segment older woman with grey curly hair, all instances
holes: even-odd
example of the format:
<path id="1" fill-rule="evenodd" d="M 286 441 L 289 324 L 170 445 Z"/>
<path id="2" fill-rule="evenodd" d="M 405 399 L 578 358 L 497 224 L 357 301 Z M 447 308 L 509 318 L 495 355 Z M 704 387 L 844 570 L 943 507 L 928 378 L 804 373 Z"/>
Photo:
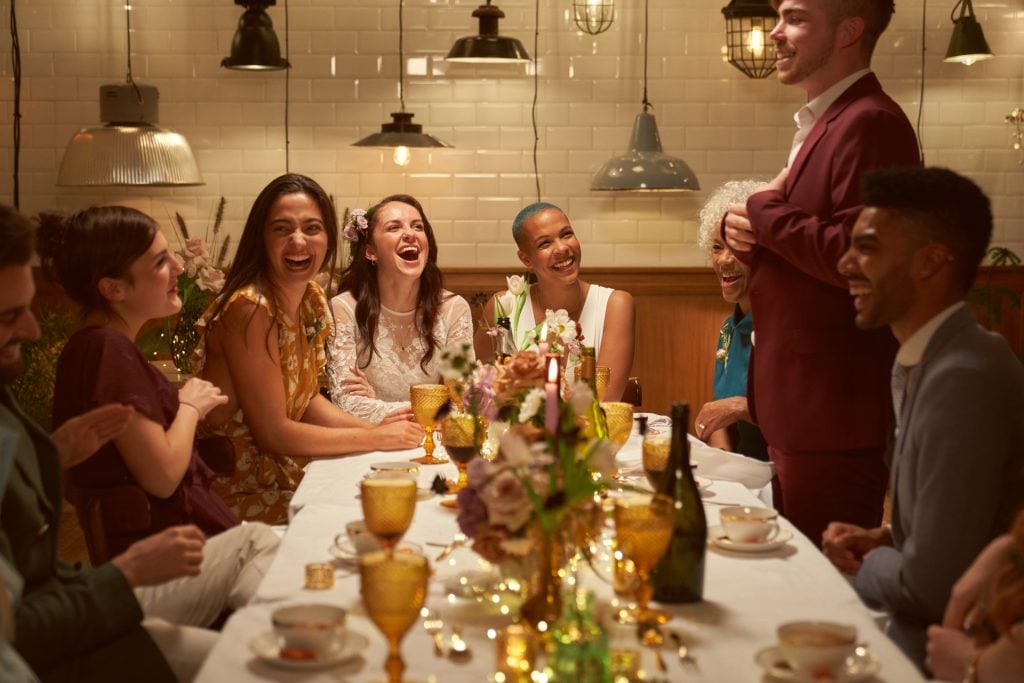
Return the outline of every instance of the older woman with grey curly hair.
<path id="1" fill-rule="evenodd" d="M 748 363 L 753 342 L 753 324 L 748 293 L 749 268 L 737 259 L 721 237 L 721 222 L 730 204 L 742 203 L 765 183 L 756 180 L 728 181 L 713 193 L 700 212 L 699 246 L 707 252 L 714 272 L 720 283 L 724 300 L 734 305 L 734 312 L 722 324 L 717 347 L 713 386 L 713 401 L 703 405 L 695 421 L 697 436 L 713 446 L 767 460 L 766 445 L 758 428 L 751 423 L 746 396 Z"/>

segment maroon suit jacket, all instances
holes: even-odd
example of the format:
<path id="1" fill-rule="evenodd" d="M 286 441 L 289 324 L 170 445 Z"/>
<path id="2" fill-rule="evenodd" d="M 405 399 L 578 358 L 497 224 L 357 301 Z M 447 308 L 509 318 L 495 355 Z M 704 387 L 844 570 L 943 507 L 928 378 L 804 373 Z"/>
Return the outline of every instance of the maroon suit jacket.
<path id="1" fill-rule="evenodd" d="M 748 395 L 752 415 L 770 446 L 787 452 L 840 451 L 884 446 L 892 420 L 889 376 L 897 345 L 888 328 L 865 332 L 855 328 L 853 307 L 845 279 L 837 270 L 837 262 L 849 246 L 851 230 L 861 209 L 860 176 L 865 171 L 881 167 L 920 165 L 916 136 L 902 109 L 883 92 L 876 76 L 869 73 L 849 87 L 815 125 L 792 164 L 783 191 L 763 191 L 748 198 L 747 209 L 758 246 L 736 255 L 751 267 L 750 292 L 755 332 L 748 382 Z"/>

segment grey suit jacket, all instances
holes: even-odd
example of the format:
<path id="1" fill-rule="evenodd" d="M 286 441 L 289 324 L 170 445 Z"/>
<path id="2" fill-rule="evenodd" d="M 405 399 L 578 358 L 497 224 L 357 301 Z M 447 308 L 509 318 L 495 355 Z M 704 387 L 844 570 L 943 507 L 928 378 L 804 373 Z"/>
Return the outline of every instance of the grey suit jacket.
<path id="1" fill-rule="evenodd" d="M 941 622 L 952 585 L 989 541 L 1007 530 L 1024 497 L 1024 368 L 1000 335 L 982 329 L 965 306 L 946 319 L 929 342 L 921 361 L 911 372 L 901 412 L 902 429 L 895 441 L 892 472 L 894 547 L 878 548 L 867 556 L 854 584 L 863 600 L 894 613 L 889 635 L 920 667 L 923 663 L 926 625 Z"/>

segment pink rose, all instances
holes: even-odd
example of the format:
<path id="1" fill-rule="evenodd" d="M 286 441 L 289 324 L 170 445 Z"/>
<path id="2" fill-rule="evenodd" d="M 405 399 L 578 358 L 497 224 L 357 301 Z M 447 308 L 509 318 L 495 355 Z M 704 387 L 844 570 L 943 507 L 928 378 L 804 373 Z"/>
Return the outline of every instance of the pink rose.
<path id="1" fill-rule="evenodd" d="M 517 476 L 510 471 L 505 470 L 493 478 L 482 490 L 481 497 L 488 510 L 488 520 L 491 524 L 504 526 L 513 532 L 517 531 L 527 523 L 533 514 L 532 504 L 525 489 Z"/>
<path id="2" fill-rule="evenodd" d="M 199 277 L 197 283 L 201 290 L 215 292 L 220 292 L 224 285 L 225 281 L 224 273 L 218 269 L 210 267 L 203 267 L 199 272 Z"/>

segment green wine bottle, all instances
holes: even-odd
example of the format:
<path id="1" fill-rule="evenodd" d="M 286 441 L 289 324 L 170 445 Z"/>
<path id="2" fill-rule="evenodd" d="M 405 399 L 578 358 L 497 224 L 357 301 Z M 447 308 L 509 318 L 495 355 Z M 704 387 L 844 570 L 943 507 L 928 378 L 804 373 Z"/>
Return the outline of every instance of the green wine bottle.
<path id="1" fill-rule="evenodd" d="M 672 438 L 667 468 L 658 492 L 673 498 L 675 505 L 675 521 L 669 548 L 650 574 L 654 600 L 665 603 L 687 603 L 703 600 L 707 525 L 702 502 L 690 465 L 690 450 L 687 436 L 689 409 L 687 404 L 676 402 L 671 406 Z"/>
<path id="2" fill-rule="evenodd" d="M 516 351 L 511 328 L 511 322 L 509 318 L 504 316 L 499 316 L 496 322 L 497 331 L 496 348 L 496 360 L 498 364 L 504 364 L 508 362 Z"/>
<path id="3" fill-rule="evenodd" d="M 590 408 L 586 417 L 588 422 L 585 434 L 590 439 L 608 439 L 609 434 L 606 415 L 600 405 L 596 387 L 596 360 L 594 347 L 584 346 L 581 351 L 581 363 L 579 372 L 580 380 L 586 383 L 593 396 Z"/>

